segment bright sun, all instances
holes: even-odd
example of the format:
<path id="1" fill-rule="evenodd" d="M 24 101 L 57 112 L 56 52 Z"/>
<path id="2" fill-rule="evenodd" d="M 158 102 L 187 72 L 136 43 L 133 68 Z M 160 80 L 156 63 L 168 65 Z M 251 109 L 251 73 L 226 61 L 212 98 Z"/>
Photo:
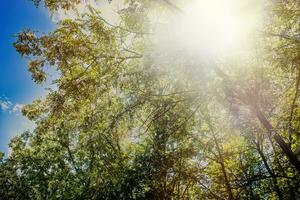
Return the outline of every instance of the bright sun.
<path id="1" fill-rule="evenodd" d="M 212 55 L 215 54 L 229 54 L 240 50 L 244 46 L 246 42 L 251 40 L 253 33 L 257 28 L 261 17 L 261 9 L 259 1 L 253 0 L 195 0 L 186 7 L 182 7 L 182 12 L 176 16 L 171 26 L 171 38 L 176 41 L 177 44 L 182 46 L 186 50 L 199 53 Z"/>

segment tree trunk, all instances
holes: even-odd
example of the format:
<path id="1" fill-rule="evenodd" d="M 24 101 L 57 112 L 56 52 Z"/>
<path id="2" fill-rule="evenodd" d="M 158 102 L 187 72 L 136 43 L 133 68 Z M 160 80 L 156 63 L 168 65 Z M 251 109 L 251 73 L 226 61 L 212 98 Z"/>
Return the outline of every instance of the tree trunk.
<path id="1" fill-rule="evenodd" d="M 257 143 L 255 143 L 257 148 L 257 150 L 265 166 L 273 181 L 274 186 L 274 190 L 275 190 L 279 199 L 282 200 L 283 198 L 282 194 L 279 187 L 278 186 L 277 178 L 276 176 L 271 169 L 264 154 Z"/>
<path id="2" fill-rule="evenodd" d="M 300 172 L 300 162 L 297 157 L 294 153 L 290 148 L 289 146 L 279 134 L 275 131 L 273 127 L 261 111 L 255 106 L 251 106 L 251 110 L 254 113 L 261 123 L 267 130 L 277 143 L 288 158 L 291 164 L 293 164 L 296 169 Z"/>
<path id="3" fill-rule="evenodd" d="M 254 113 L 261 123 L 267 130 L 269 133 L 280 147 L 284 153 L 288 158 L 291 164 L 300 172 L 300 162 L 297 157 L 290 148 L 289 146 L 279 134 L 275 131 L 273 127 L 263 114 L 258 108 L 255 102 L 251 102 L 251 103 L 247 105 L 250 106 L 251 111 Z M 213 62 L 212 68 L 219 77 L 223 78 L 224 84 L 227 85 L 227 83 L 231 81 L 230 80 L 228 76 L 215 64 Z M 238 92 L 235 97 L 241 100 L 243 99 L 243 94 Z M 253 101 L 256 99 L 251 97 L 253 96 L 247 96 Z M 229 96 L 228 92 L 225 91 L 225 96 Z M 230 89 L 228 90 L 232 89 L 234 88 L 228 88 Z"/>
<path id="4" fill-rule="evenodd" d="M 218 152 L 219 160 L 218 158 L 219 162 L 220 166 L 221 164 L 221 168 L 223 175 L 224 179 L 227 193 L 228 195 L 228 199 L 230 200 L 234 200 L 234 195 L 233 195 L 230 183 L 228 179 L 227 172 L 226 174 L 226 169 L 224 164 L 224 160 L 221 149 L 217 140 L 215 136 L 213 136 L 215 144 L 216 144 L 216 147 Z"/>

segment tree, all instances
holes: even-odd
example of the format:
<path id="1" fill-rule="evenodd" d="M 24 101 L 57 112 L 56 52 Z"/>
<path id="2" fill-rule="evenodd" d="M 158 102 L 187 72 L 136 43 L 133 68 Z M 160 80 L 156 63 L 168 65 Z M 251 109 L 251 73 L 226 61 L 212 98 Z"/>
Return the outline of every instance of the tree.
<path id="1" fill-rule="evenodd" d="M 114 25 L 102 17 L 101 8 L 89 7 L 86 13 L 77 13 L 74 19 L 60 20 L 52 33 L 44 34 L 27 30 L 18 34 L 14 47 L 22 55 L 30 58 L 28 69 L 37 85 L 49 78 L 46 68 L 51 67 L 58 71 L 58 77 L 52 80 L 57 89 L 51 89 L 45 98 L 36 100 L 23 108 L 22 113 L 36 124 L 34 131 L 25 133 L 12 139 L 10 146 L 12 154 L 6 159 L 0 154 L 0 195 L 5 199 L 296 199 L 300 197 L 299 184 L 299 121 L 299 72 L 299 43 L 297 36 L 299 18 L 295 10 L 300 6 L 293 1 L 275 2 L 267 2 L 274 9 L 270 16 L 273 20 L 257 38 L 260 45 L 258 49 L 260 55 L 249 53 L 249 57 L 237 63 L 231 60 L 222 60 L 223 66 L 219 66 L 217 61 L 199 58 L 179 50 L 172 54 L 154 51 L 154 28 L 153 11 L 164 13 L 181 9 L 170 1 L 132 0 L 125 2 L 120 12 L 118 24 Z M 79 1 L 44 0 L 43 4 L 53 12 L 60 9 L 75 9 Z M 38 6 L 42 1 L 32 1 Z M 282 26 L 285 32 L 281 33 Z"/>

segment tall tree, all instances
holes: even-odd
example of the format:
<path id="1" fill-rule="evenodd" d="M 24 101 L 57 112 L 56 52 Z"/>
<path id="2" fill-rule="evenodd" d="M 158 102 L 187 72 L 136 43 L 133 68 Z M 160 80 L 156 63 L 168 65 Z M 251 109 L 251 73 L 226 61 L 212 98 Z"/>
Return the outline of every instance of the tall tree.
<path id="1" fill-rule="evenodd" d="M 298 136 L 300 131 L 299 116 L 299 22 L 299 5 L 296 1 L 266 2 L 272 9 L 267 26 L 255 36 L 259 45 L 256 53 L 250 52 L 248 57 L 237 62 L 230 59 L 222 61 L 222 67 L 219 61 L 193 55 L 180 48 L 162 52 L 155 49 L 155 34 L 159 16 L 170 12 L 180 12 L 180 7 L 170 1 L 131 0 L 122 3 L 122 8 L 118 13 L 119 17 L 114 25 L 102 16 L 101 9 L 89 6 L 84 13 L 76 12 L 76 6 L 81 1 L 34 0 L 35 5 L 43 4 L 53 12 L 60 10 L 73 10 L 74 18 L 60 20 L 53 32 L 46 34 L 26 30 L 18 34 L 14 46 L 20 54 L 29 58 L 28 69 L 37 85 L 49 78 L 46 68 L 51 67 L 59 72 L 53 83 L 56 87 L 44 97 L 23 108 L 23 114 L 37 124 L 33 132 L 26 132 L 12 139 L 10 145 L 11 153 L 7 159 L 0 153 L 0 195 L 5 199 L 295 199 L 300 198 L 299 160 L 300 144 Z"/>

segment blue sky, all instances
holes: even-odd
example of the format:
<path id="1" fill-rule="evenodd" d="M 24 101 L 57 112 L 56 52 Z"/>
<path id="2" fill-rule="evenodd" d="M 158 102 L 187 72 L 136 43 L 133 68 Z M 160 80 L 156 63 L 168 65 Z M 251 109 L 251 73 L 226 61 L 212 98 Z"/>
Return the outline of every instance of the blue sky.
<path id="1" fill-rule="evenodd" d="M 29 129 L 34 125 L 22 116 L 19 111 L 20 105 L 28 104 L 35 99 L 45 94 L 45 85 L 39 86 L 35 85 L 27 71 L 26 59 L 21 57 L 15 50 L 12 45 L 15 39 L 13 35 L 26 28 L 28 28 L 42 32 L 50 32 L 54 27 L 48 12 L 43 7 L 37 8 L 28 0 L 1 0 L 0 9 L 0 24 L 1 28 L 0 35 L 0 151 L 8 152 L 8 145 L 9 141 L 14 135 L 22 133 L 24 130 Z"/>

